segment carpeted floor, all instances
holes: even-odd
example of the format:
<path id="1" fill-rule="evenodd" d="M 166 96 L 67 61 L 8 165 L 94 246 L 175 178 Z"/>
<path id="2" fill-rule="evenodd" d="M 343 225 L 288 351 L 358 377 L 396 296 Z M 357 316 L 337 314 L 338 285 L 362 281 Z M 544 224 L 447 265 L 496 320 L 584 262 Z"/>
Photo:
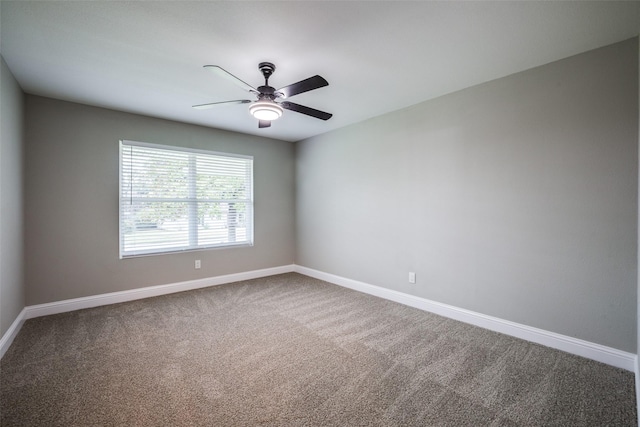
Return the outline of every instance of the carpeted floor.
<path id="1" fill-rule="evenodd" d="M 629 372 L 325 283 L 293 273 L 142 300 L 28 320 L 0 363 L 1 425 L 6 426 L 465 426 L 636 426 L 634 375 Z"/>

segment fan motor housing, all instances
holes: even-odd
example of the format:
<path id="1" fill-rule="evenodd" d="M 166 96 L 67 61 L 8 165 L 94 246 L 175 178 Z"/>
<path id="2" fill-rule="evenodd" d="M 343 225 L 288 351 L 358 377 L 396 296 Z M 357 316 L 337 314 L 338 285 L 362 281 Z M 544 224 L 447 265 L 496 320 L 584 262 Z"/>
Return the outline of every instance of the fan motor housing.
<path id="1" fill-rule="evenodd" d="M 270 86 L 261 86 L 257 88 L 259 93 L 258 98 L 261 99 L 267 98 L 268 99 L 274 100 L 276 97 L 274 88 Z"/>

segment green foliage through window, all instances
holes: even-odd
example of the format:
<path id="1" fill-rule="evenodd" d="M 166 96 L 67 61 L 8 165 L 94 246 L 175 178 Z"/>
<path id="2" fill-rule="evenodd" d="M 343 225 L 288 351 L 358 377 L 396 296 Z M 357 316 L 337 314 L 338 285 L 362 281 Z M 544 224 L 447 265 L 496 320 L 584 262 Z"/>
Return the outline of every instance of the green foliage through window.
<path id="1" fill-rule="evenodd" d="M 120 249 L 121 257 L 145 254 L 236 245 L 252 244 L 253 233 L 252 168 L 253 161 L 251 157 L 242 156 L 127 141 L 121 141 L 120 148 Z"/>

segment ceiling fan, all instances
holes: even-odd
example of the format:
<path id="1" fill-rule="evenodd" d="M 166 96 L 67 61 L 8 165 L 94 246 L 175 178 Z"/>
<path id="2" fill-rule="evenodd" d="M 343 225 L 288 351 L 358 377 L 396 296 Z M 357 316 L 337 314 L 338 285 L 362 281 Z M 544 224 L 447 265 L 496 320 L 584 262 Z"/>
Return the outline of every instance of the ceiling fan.
<path id="1" fill-rule="evenodd" d="M 282 116 L 284 109 L 303 114 L 323 120 L 331 119 L 332 114 L 298 104 L 283 100 L 299 94 L 323 87 L 328 86 L 328 82 L 321 76 L 317 75 L 281 88 L 276 90 L 268 84 L 269 78 L 275 70 L 275 65 L 269 62 L 261 62 L 258 67 L 265 79 L 265 85 L 255 88 L 218 66 L 214 65 L 205 65 L 204 68 L 225 79 L 229 80 L 243 89 L 257 96 L 257 101 L 245 99 L 219 102 L 197 105 L 193 105 L 194 109 L 205 109 L 234 104 L 251 104 L 248 111 L 259 120 L 258 128 L 266 128 L 271 126 L 271 121 L 275 120 Z"/>

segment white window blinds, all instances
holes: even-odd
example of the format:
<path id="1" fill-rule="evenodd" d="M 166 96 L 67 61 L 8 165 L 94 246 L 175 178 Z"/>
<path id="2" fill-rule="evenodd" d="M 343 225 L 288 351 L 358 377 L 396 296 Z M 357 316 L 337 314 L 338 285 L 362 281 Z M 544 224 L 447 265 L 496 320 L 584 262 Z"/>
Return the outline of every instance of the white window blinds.
<path id="1" fill-rule="evenodd" d="M 120 257 L 208 248 L 241 245 L 251 245 L 253 241 L 253 161 L 252 157 L 165 146 L 131 141 L 120 141 Z"/>

